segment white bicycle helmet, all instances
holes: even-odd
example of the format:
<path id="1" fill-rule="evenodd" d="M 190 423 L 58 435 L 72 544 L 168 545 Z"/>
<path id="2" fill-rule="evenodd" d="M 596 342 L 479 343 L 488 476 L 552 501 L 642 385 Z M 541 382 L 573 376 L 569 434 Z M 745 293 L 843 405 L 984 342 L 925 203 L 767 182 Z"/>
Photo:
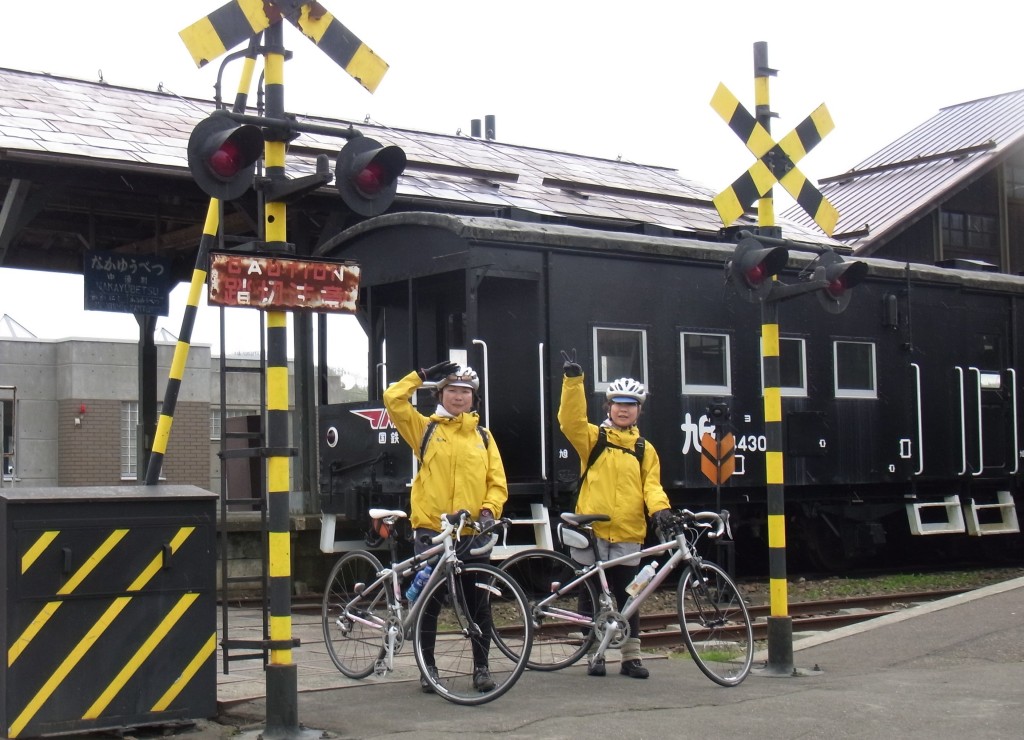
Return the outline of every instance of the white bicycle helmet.
<path id="1" fill-rule="evenodd" d="M 609 386 L 606 392 L 606 398 L 608 402 L 623 403 L 635 402 L 641 405 L 645 402 L 647 395 L 646 389 L 643 384 L 631 378 L 620 378 L 613 381 Z"/>
<path id="2" fill-rule="evenodd" d="M 436 389 L 439 393 L 445 386 L 466 387 L 470 388 L 476 393 L 479 389 L 479 378 L 476 372 L 470 367 L 466 367 L 455 370 L 455 372 L 438 381 L 435 386 Z"/>

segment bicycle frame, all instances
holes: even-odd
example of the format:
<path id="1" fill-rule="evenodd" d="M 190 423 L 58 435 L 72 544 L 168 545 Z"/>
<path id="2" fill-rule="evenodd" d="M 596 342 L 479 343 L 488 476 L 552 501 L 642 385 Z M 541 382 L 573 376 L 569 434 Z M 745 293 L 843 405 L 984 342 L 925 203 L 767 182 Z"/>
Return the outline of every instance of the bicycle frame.
<path id="1" fill-rule="evenodd" d="M 587 616 L 557 608 L 547 608 L 548 603 L 596 574 L 601 584 L 600 598 L 604 609 L 612 605 L 609 587 L 605 570 L 640 557 L 648 557 L 675 550 L 663 565 L 657 569 L 654 576 L 643 589 L 629 598 L 620 613 L 626 623 L 639 610 L 643 602 L 684 562 L 687 567 L 696 556 L 684 534 L 680 533 L 672 540 L 645 548 L 638 553 L 627 554 L 605 561 L 598 560 L 586 567 L 582 573 L 567 584 L 562 584 L 548 597 L 539 602 L 537 607 L 546 613 L 584 627 L 596 626 L 597 615 Z M 602 655 L 613 640 L 616 632 L 622 628 L 615 624 L 615 630 L 604 630 L 604 635 L 596 654 Z"/>
<path id="2" fill-rule="evenodd" d="M 377 575 L 376 580 L 361 589 L 360 594 L 379 587 L 387 596 L 389 612 L 401 627 L 403 639 L 409 638 L 417 617 L 427 600 L 418 597 L 408 609 L 402 607 L 401 580 L 432 560 L 438 558 L 433 570 L 422 589 L 425 593 L 433 584 L 443 578 L 454 577 L 455 573 L 454 567 L 461 563 L 456 551 L 456 546 L 461 536 L 462 520 L 455 524 L 448 523 L 442 517 L 442 531 L 432 539 L 435 545 L 421 553 L 383 568 Z M 376 670 L 378 674 L 393 671 L 398 628 L 390 619 L 385 620 L 375 617 L 364 617 L 349 609 L 349 604 L 344 604 L 344 610 L 352 621 L 380 631 L 386 638 L 386 649 Z M 393 539 L 389 550 L 393 557 L 396 550 Z M 390 591 L 385 583 L 390 580 Z"/>

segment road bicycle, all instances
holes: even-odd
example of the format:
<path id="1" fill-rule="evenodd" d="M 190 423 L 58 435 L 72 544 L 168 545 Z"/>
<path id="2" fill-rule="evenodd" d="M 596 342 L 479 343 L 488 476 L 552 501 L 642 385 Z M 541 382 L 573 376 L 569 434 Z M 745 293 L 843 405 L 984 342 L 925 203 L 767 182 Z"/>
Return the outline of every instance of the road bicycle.
<path id="1" fill-rule="evenodd" d="M 606 515 L 582 515 L 563 513 L 558 528 L 559 539 L 566 546 L 591 549 L 596 563 L 584 566 L 558 551 L 543 549 L 523 550 L 504 561 L 500 568 L 514 577 L 523 588 L 530 603 L 534 632 L 529 669 L 552 670 L 568 667 L 588 654 L 590 663 L 603 658 L 607 648 L 620 648 L 630 634 L 629 620 L 656 591 L 663 595 L 671 589 L 665 584 L 677 567 L 681 569 L 674 601 L 678 621 L 689 656 L 701 671 L 713 681 L 724 686 L 737 686 L 750 672 L 754 646 L 751 622 L 742 592 L 725 571 L 699 554 L 697 544 L 704 537 L 715 540 L 728 530 L 728 513 L 680 511 L 675 511 L 657 531 L 660 543 L 640 550 L 640 558 L 669 555 L 648 583 L 630 598 L 618 612 L 605 572 L 609 568 L 636 559 L 636 554 L 600 561 L 591 523 L 611 519 Z"/>
<path id="2" fill-rule="evenodd" d="M 332 568 L 323 594 L 322 617 L 325 642 L 332 661 L 345 676 L 358 679 L 391 673 L 396 656 L 409 639 L 421 675 L 435 692 L 455 704 L 475 705 L 493 701 L 507 692 L 524 672 L 529 658 L 533 629 L 524 592 L 511 576 L 486 562 L 462 562 L 465 555 L 475 558 L 487 556 L 498 537 L 497 529 L 508 524 L 505 519 L 483 525 L 473 522 L 466 510 L 441 516 L 439 534 L 431 539 L 432 546 L 420 554 L 398 562 L 398 522 L 408 515 L 400 510 L 370 508 L 370 516 L 388 541 L 392 565 L 386 568 L 370 551 L 349 551 Z M 433 570 L 417 598 L 410 605 L 403 596 L 403 584 L 429 564 Z M 494 687 L 478 689 L 474 674 L 483 653 Z M 477 536 L 463 536 L 467 528 Z M 496 645 L 495 635 L 500 635 L 500 650 Z"/>

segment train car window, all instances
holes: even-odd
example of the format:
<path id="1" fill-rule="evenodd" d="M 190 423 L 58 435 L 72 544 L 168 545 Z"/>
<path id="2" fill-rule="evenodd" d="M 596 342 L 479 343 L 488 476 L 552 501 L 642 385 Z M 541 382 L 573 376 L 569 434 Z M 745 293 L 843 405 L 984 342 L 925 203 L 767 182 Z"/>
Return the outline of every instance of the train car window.
<path id="1" fill-rule="evenodd" d="M 613 380 L 623 377 L 630 377 L 647 385 L 646 331 L 642 329 L 634 329 L 603 327 L 593 327 L 595 392 L 605 391 Z"/>
<path id="2" fill-rule="evenodd" d="M 834 341 L 834 372 L 835 394 L 836 398 L 877 398 L 877 381 L 874 344 L 868 342 Z"/>
<path id="3" fill-rule="evenodd" d="M 731 394 L 731 372 L 729 336 L 724 334 L 682 332 L 680 336 L 680 346 L 682 373 L 682 390 L 684 394 L 702 394 L 725 395 Z"/>
<path id="4" fill-rule="evenodd" d="M 804 397 L 808 396 L 807 381 L 805 340 L 801 338 L 792 338 L 780 337 L 779 356 L 780 380 L 780 395 L 791 397 Z M 764 355 L 762 342 L 761 347 L 761 376 L 762 394 L 764 387 Z"/>

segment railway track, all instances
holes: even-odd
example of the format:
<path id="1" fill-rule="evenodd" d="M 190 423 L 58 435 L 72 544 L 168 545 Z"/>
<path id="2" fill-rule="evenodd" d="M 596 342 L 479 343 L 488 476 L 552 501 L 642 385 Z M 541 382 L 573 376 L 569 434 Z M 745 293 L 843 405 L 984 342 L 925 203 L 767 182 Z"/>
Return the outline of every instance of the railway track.
<path id="1" fill-rule="evenodd" d="M 910 604 L 929 602 L 963 593 L 970 589 L 951 589 L 935 591 L 926 591 L 853 597 L 838 599 L 800 602 L 788 604 L 788 612 L 793 621 L 793 632 L 825 631 L 863 622 L 894 612 Z M 651 647 L 668 647 L 681 644 L 677 612 L 642 615 L 640 627 L 644 645 Z M 767 640 L 767 618 L 770 613 L 770 604 L 747 606 L 753 624 L 754 640 Z"/>

